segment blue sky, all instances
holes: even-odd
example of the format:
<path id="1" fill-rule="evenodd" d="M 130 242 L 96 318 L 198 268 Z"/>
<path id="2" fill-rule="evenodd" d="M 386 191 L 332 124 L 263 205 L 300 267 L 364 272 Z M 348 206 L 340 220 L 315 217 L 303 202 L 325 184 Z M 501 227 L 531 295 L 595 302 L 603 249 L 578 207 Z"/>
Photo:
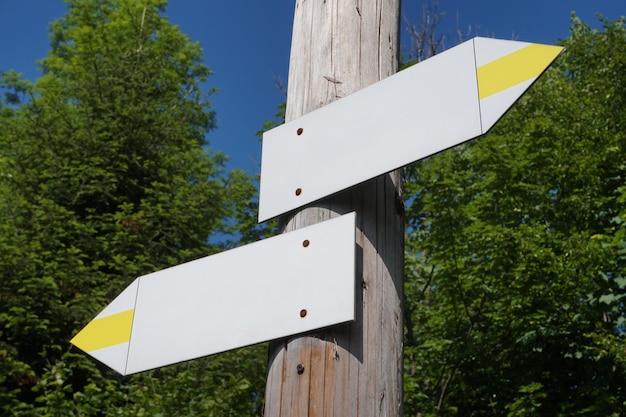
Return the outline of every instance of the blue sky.
<path id="1" fill-rule="evenodd" d="M 252 173 L 259 173 L 261 146 L 255 134 L 265 120 L 273 118 L 277 107 L 285 98 L 275 85 L 275 80 L 280 78 L 286 85 L 294 4 L 295 0 L 268 0 L 263 2 L 247 0 L 171 0 L 166 15 L 184 32 L 203 46 L 206 63 L 214 73 L 207 84 L 220 90 L 211 98 L 218 117 L 218 129 L 208 134 L 213 150 L 221 150 L 231 157 L 229 168 L 240 168 Z M 596 12 L 612 20 L 626 14 L 626 2 L 622 0 L 527 0 L 516 2 L 507 2 L 500 0 L 439 0 L 439 11 L 446 15 L 440 30 L 448 38 L 447 47 L 456 45 L 456 28 L 476 35 L 552 44 L 567 37 L 571 12 L 575 11 L 587 23 L 597 26 Z M 39 74 L 36 61 L 48 53 L 48 24 L 65 13 L 64 0 L 0 0 L 0 70 L 15 69 L 33 81 Z M 403 0 L 403 17 L 413 21 L 421 10 L 423 1 Z M 408 46 L 407 35 L 402 32 L 403 48 Z"/>

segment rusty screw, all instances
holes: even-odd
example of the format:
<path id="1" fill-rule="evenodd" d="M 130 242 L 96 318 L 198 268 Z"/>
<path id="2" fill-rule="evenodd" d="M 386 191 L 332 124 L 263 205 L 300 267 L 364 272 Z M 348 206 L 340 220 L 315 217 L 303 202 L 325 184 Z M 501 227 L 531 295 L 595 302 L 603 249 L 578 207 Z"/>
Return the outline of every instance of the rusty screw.
<path id="1" fill-rule="evenodd" d="M 295 195 L 298 196 L 300 196 L 302 192 L 302 189 L 301 188 L 297 188 L 295 191 Z"/>
<path id="2" fill-rule="evenodd" d="M 307 313 L 307 310 L 306 309 L 302 309 L 300 312 L 300 317 L 302 318 L 306 317 Z"/>
<path id="3" fill-rule="evenodd" d="M 310 245 L 310 241 L 308 240 L 304 240 L 302 244 L 305 248 L 309 246 Z"/>
<path id="4" fill-rule="evenodd" d="M 304 128 L 298 128 L 297 130 L 297 134 L 298 136 L 302 135 L 304 130 L 302 129 Z"/>
<path id="5" fill-rule="evenodd" d="M 305 369 L 303 365 L 302 364 L 298 364 L 297 367 L 297 372 L 300 376 L 301 375 L 303 374 Z"/>

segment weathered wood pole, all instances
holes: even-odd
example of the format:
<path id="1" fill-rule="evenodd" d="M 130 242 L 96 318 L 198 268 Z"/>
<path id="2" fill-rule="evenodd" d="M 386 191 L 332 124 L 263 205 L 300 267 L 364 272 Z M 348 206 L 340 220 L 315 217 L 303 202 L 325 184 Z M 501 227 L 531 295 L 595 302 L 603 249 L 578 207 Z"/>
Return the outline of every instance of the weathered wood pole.
<path id="1" fill-rule="evenodd" d="M 270 345 L 268 375 L 265 400 L 265 417 L 323 416 L 352 417 L 402 416 L 402 361 L 403 333 L 402 316 L 404 216 L 400 172 L 392 172 L 285 216 L 282 220 L 282 231 L 286 232 L 353 211 L 357 212 L 356 321 L 275 342 Z M 397 71 L 398 57 L 400 0 L 296 0 L 290 63 L 286 117 L 289 121 L 387 77 Z M 385 155 L 371 155 L 378 159 Z"/>

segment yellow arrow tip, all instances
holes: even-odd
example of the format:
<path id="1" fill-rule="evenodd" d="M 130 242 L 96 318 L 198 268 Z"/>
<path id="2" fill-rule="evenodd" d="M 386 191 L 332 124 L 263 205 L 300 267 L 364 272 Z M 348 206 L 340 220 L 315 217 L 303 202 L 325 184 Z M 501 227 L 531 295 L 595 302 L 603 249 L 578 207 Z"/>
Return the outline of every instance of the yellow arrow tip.
<path id="1" fill-rule="evenodd" d="M 134 314 L 133 309 L 99 318 L 92 321 L 79 332 L 70 342 L 85 352 L 90 352 L 96 350 L 131 341 L 130 340 L 131 331 Z"/>
<path id="2" fill-rule="evenodd" d="M 526 81 L 533 80 L 540 76 L 543 72 L 556 58 L 563 51 L 564 47 L 538 44 L 531 44 L 516 51 L 501 57 L 481 66 L 477 70 L 479 97 L 481 100 L 509 88 Z"/>

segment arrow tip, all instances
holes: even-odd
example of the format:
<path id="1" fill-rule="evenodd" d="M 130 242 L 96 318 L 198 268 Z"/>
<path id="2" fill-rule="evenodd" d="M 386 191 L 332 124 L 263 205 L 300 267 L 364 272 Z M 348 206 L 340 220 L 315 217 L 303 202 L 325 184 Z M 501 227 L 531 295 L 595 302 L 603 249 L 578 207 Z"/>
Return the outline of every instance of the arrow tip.
<path id="1" fill-rule="evenodd" d="M 135 301 L 139 282 L 138 278 L 116 298 L 99 314 L 78 333 L 70 342 L 91 356 L 125 376 L 128 350 L 129 346 L 134 315 Z"/>
<path id="2" fill-rule="evenodd" d="M 483 133 L 487 132 L 497 121 L 551 64 L 565 48 L 558 46 L 482 38 L 476 38 L 474 42 L 477 73 L 477 80 Z"/>

